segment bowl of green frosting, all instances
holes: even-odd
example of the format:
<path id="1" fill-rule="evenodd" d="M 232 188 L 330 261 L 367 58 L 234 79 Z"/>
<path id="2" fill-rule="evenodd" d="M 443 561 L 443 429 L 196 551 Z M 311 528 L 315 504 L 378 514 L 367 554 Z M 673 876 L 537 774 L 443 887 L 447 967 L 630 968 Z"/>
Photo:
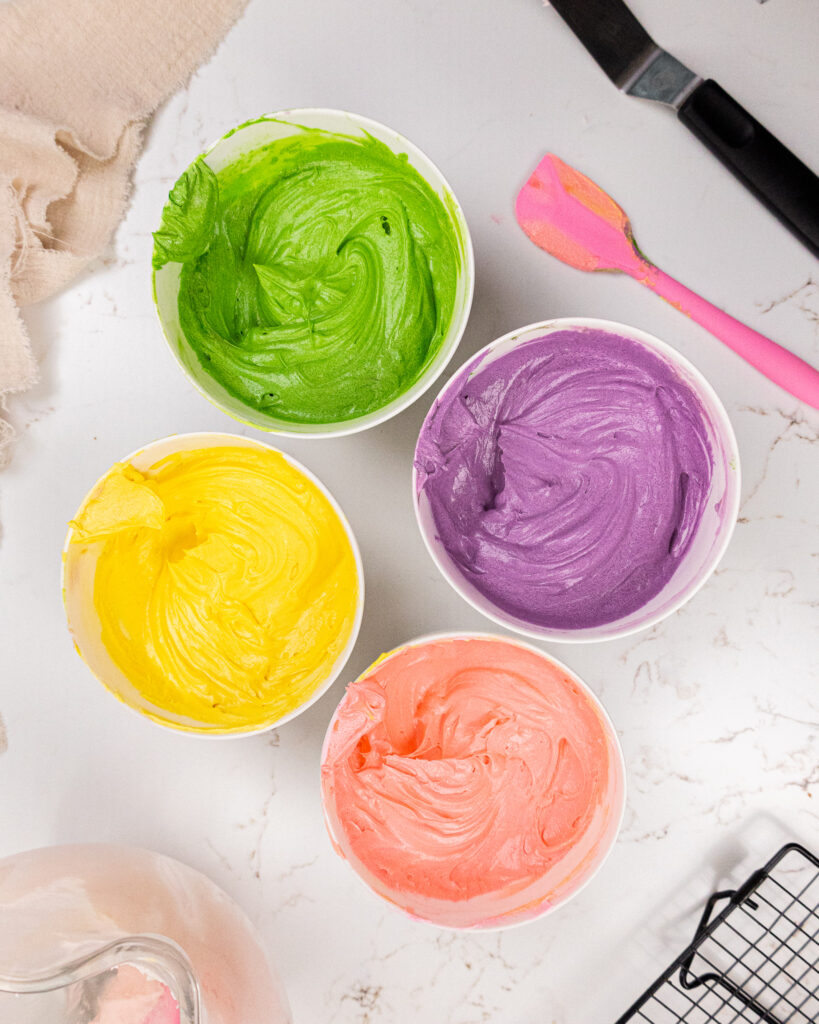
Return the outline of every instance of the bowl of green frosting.
<path id="1" fill-rule="evenodd" d="M 154 238 L 153 269 L 154 296 L 162 327 L 174 356 L 199 390 L 231 416 L 262 430 L 301 436 L 347 434 L 378 424 L 408 406 L 438 378 L 455 351 L 469 316 L 474 280 L 474 260 L 469 232 L 462 210 L 441 173 L 413 144 L 387 127 L 357 115 L 326 109 L 301 109 L 274 114 L 243 124 L 223 137 L 186 169 L 171 191 Z"/>

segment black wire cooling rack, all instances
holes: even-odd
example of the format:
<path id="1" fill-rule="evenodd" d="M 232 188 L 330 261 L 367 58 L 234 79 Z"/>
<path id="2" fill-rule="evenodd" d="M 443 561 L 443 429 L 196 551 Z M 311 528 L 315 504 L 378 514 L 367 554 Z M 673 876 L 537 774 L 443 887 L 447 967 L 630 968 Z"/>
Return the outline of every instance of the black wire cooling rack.
<path id="1" fill-rule="evenodd" d="M 738 889 L 714 893 L 708 901 L 692 943 L 615 1024 L 815 1024 L 819 1019 L 819 859 L 798 844 L 788 844 Z M 713 918 L 716 906 L 726 900 L 728 904 Z"/>

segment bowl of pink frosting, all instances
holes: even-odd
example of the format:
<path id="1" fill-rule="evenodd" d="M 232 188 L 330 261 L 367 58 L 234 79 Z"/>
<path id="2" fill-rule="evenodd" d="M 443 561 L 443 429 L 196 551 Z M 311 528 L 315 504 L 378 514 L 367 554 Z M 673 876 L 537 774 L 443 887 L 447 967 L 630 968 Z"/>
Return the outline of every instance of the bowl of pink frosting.
<path id="1" fill-rule="evenodd" d="M 31 850 L 0 859 L 0 1016 L 3 1024 L 47 1021 L 51 1024 L 292 1024 L 292 1016 L 280 979 L 270 963 L 260 935 L 236 903 L 204 875 L 182 863 L 152 851 L 114 844 L 77 844 Z"/>
<path id="2" fill-rule="evenodd" d="M 621 824 L 625 800 L 625 769 L 616 733 L 600 702 L 586 685 L 564 665 L 525 642 L 484 634 L 443 634 L 417 639 L 381 657 L 349 686 L 328 728 L 322 755 L 321 781 L 325 819 L 333 845 L 370 889 L 416 919 L 452 929 L 495 929 L 520 924 L 555 910 L 582 889 L 599 870 L 614 843 Z"/>
<path id="3" fill-rule="evenodd" d="M 443 576 L 466 601 L 495 622 L 528 636 L 560 642 L 584 642 L 618 638 L 656 624 L 689 600 L 711 575 L 730 541 L 738 513 L 740 490 L 739 454 L 733 429 L 720 399 L 702 375 L 672 347 L 639 329 L 597 319 L 565 319 L 537 323 L 507 334 L 481 350 L 451 378 L 438 395 L 421 428 L 414 459 L 413 486 L 416 516 L 424 542 Z"/>

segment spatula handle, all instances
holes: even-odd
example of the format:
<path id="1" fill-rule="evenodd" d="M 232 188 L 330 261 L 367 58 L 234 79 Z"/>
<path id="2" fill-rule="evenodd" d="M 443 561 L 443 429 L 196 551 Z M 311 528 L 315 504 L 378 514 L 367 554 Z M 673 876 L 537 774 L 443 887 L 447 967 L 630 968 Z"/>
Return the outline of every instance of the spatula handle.
<path id="1" fill-rule="evenodd" d="M 819 371 L 796 355 L 767 337 L 743 324 L 655 267 L 648 265 L 644 276 L 634 275 L 659 295 L 706 329 L 771 380 L 802 401 L 815 408 L 819 408 Z"/>
<path id="2" fill-rule="evenodd" d="M 819 178 L 713 80 L 706 80 L 694 90 L 681 107 L 678 117 L 786 227 L 815 255 L 819 257 Z"/>

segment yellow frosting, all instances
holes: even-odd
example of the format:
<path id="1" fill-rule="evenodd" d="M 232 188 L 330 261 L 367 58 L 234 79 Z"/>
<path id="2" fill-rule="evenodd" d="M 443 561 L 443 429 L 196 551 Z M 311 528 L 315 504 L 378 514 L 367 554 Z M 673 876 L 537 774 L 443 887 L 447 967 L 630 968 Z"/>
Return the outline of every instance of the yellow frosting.
<path id="1" fill-rule="evenodd" d="M 319 488 L 275 451 L 236 446 L 204 448 L 170 455 L 143 474 L 129 464 L 114 465 L 74 520 L 72 544 L 101 544 L 94 577 L 93 602 L 101 624 L 102 640 L 112 660 L 149 702 L 169 712 L 223 728 L 252 728 L 278 719 L 302 705 L 324 681 L 349 640 L 354 623 L 359 590 L 358 571 L 349 538 L 335 510 Z"/>

